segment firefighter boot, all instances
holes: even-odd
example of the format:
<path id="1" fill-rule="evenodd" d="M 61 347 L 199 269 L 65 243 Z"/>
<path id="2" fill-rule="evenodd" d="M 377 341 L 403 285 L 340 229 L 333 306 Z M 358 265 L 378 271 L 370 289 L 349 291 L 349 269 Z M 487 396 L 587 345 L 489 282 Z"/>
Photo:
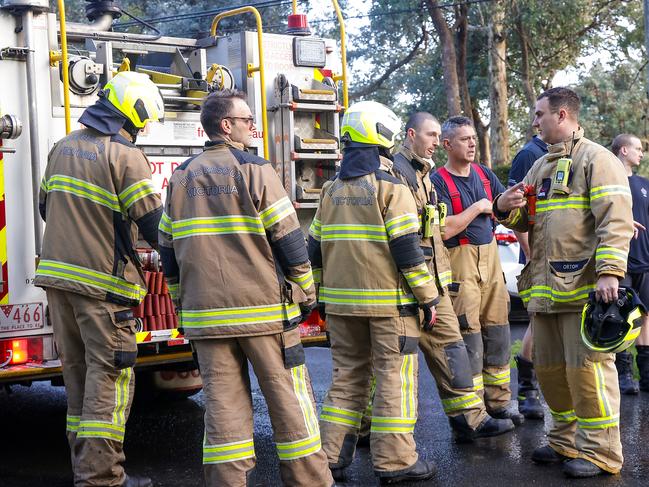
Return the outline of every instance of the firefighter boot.
<path id="1" fill-rule="evenodd" d="M 561 463 L 568 460 L 572 460 L 570 458 L 561 454 L 557 452 L 552 448 L 548 445 L 536 448 L 532 454 L 531 458 L 533 462 L 541 464 L 548 464 Z"/>
<path id="2" fill-rule="evenodd" d="M 636 345 L 637 353 L 636 359 L 636 363 L 638 367 L 640 376 L 639 386 L 640 390 L 644 391 L 649 392 L 649 346 Z"/>
<path id="3" fill-rule="evenodd" d="M 514 426 L 520 426 L 524 421 L 523 415 L 510 409 L 508 407 L 496 410 L 488 410 L 488 413 L 492 418 L 502 420 L 511 420 Z"/>
<path id="4" fill-rule="evenodd" d="M 146 477 L 142 477 L 132 476 L 126 475 L 125 480 L 121 487 L 152 487 L 153 484 L 150 478 Z"/>
<path id="5" fill-rule="evenodd" d="M 456 441 L 462 443 L 471 442 L 476 439 L 497 436 L 509 432 L 515 428 L 514 423 L 509 419 L 499 419 L 489 416 L 474 430 L 470 428 L 464 416 L 449 417 L 449 422 L 454 433 Z"/>
<path id="6" fill-rule="evenodd" d="M 544 412 L 539 393 L 539 388 L 532 362 L 518 355 L 515 357 L 518 373 L 518 411 L 527 419 L 543 419 Z"/>
<path id="7" fill-rule="evenodd" d="M 624 351 L 626 352 L 620 352 L 616 354 L 615 364 L 617 369 L 620 392 L 626 395 L 636 395 L 639 391 L 639 387 L 633 376 L 633 357 L 630 352 Z"/>
<path id="8" fill-rule="evenodd" d="M 607 472 L 602 469 L 588 460 L 581 458 L 576 458 L 565 463 L 563 467 L 563 472 L 567 477 L 574 478 L 587 478 L 596 476 Z"/>
<path id="9" fill-rule="evenodd" d="M 375 471 L 375 473 L 379 480 L 379 485 L 385 485 L 408 481 L 419 481 L 428 479 L 435 475 L 437 470 L 436 466 L 433 462 L 419 458 L 415 464 L 405 469 L 391 472 Z"/>

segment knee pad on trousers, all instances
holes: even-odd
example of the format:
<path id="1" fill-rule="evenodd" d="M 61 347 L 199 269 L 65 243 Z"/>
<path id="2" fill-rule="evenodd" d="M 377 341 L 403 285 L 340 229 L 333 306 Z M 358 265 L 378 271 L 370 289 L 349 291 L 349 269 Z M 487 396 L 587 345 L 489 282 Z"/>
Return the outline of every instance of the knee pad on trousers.
<path id="1" fill-rule="evenodd" d="M 498 325 L 484 327 L 482 332 L 484 345 L 484 361 L 486 366 L 504 366 L 508 364 L 510 360 L 510 330 L 509 325 Z"/>
<path id="2" fill-rule="evenodd" d="M 451 374 L 451 385 L 453 388 L 466 389 L 473 387 L 473 376 L 465 342 L 455 342 L 444 347 L 444 351 L 449 370 Z"/>
<path id="3" fill-rule="evenodd" d="M 129 368 L 134 366 L 136 362 L 137 355 L 137 351 L 132 351 L 114 350 L 114 367 L 119 370 Z"/>
<path id="4" fill-rule="evenodd" d="M 470 327 L 466 314 L 457 315 L 460 328 L 461 331 L 464 331 L 469 330 Z"/>
<path id="5" fill-rule="evenodd" d="M 303 365 L 305 362 L 305 354 L 299 333 L 298 333 L 293 330 L 282 333 L 282 352 L 285 369 L 291 369 L 295 367 Z"/>
<path id="6" fill-rule="evenodd" d="M 483 364 L 483 342 L 481 333 L 475 333 L 463 335 L 463 338 L 469 358 L 472 375 L 474 376 L 482 374 Z"/>
<path id="7" fill-rule="evenodd" d="M 351 464 L 353 460 L 357 442 L 358 438 L 358 435 L 349 433 L 344 436 L 338 460 L 335 464 L 331 464 L 329 468 L 345 468 Z"/>
<path id="8" fill-rule="evenodd" d="M 401 355 L 407 355 L 417 353 L 419 339 L 418 337 L 404 336 L 399 336 L 399 340 L 400 352 Z"/>

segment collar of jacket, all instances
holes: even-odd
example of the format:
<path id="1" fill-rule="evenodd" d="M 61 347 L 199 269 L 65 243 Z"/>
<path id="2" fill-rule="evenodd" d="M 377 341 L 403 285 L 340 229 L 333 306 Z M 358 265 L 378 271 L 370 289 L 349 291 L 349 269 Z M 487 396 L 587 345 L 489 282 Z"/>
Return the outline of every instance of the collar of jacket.
<path id="1" fill-rule="evenodd" d="M 218 138 L 206 141 L 204 148 L 204 150 L 208 150 L 214 147 L 217 147 L 225 145 L 242 151 L 247 151 L 244 145 L 225 138 Z"/>
<path id="2" fill-rule="evenodd" d="M 404 170 L 404 175 L 408 180 L 411 186 L 418 189 L 418 184 L 415 171 L 421 174 L 422 180 L 432 169 L 433 165 L 432 160 L 428 160 L 416 155 L 413 151 L 403 145 L 397 153 L 402 155 L 406 159 L 407 159 L 412 170 L 407 167 L 399 168 Z"/>
<path id="3" fill-rule="evenodd" d="M 385 157 L 380 157 L 378 146 L 348 144 L 344 151 L 341 163 L 341 168 L 338 177 L 343 180 L 362 176 L 373 173 L 388 163 L 381 160 Z M 390 170 L 392 165 L 389 159 L 386 160 L 390 162 Z"/>
<path id="4" fill-rule="evenodd" d="M 577 131 L 574 132 L 574 136 L 556 144 L 548 145 L 548 154 L 547 161 L 553 161 L 571 154 L 571 150 L 574 151 L 580 143 L 584 137 L 584 131 L 582 127 L 579 127 Z M 573 145 L 573 139 L 574 141 L 574 148 Z"/>
<path id="5" fill-rule="evenodd" d="M 120 131 L 127 120 L 125 116 L 112 107 L 110 103 L 101 98 L 96 103 L 85 109 L 78 122 L 85 126 L 93 129 L 105 135 L 115 135 L 119 133 L 126 136 L 127 140 L 131 141 L 132 139 L 128 132 L 124 130 Z"/>

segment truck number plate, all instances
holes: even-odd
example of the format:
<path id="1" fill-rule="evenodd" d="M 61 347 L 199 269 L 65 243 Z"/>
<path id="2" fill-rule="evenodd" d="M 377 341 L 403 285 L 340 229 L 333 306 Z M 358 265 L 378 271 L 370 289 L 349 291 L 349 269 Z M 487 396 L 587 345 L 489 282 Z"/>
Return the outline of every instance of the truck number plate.
<path id="1" fill-rule="evenodd" d="M 0 306 L 0 332 L 6 332 L 28 330 L 43 328 L 44 324 L 43 315 L 43 307 L 42 303 L 34 303 L 32 304 L 4 305 Z"/>

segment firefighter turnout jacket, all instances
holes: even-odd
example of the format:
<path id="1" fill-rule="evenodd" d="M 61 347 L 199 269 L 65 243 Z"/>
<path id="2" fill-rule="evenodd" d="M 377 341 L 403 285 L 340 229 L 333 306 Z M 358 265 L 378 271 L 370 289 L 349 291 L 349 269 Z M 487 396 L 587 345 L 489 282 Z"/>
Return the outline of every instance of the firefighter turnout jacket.
<path id="1" fill-rule="evenodd" d="M 156 247 L 157 235 L 156 231 L 162 210 L 160 197 L 152 183 L 150 166 L 145 155 L 130 142 L 130 137 L 124 129 L 113 130 L 105 127 L 105 117 L 101 120 L 92 116 L 93 110 L 88 109 L 80 121 L 87 127 L 69 134 L 54 145 L 48 157 L 48 164 L 41 183 L 39 203 L 41 215 L 46 222 L 43 250 L 36 273 L 35 285 L 46 288 L 54 288 L 126 306 L 137 306 L 147 293 L 146 286 L 134 245 L 140 230 L 147 241 Z"/>
<path id="2" fill-rule="evenodd" d="M 180 322 L 187 338 L 231 337 L 275 334 L 297 326 L 301 316 L 300 304 L 311 305 L 315 302 L 315 290 L 304 238 L 294 209 L 272 165 L 267 161 L 245 151 L 242 145 L 222 140 L 206 142 L 204 152 L 188 160 L 175 170 L 169 182 L 165 207 L 159 226 L 159 242 L 162 261 L 170 292 L 180 305 Z"/>
<path id="3" fill-rule="evenodd" d="M 598 276 L 606 274 L 623 278 L 626 270 L 628 250 L 633 233 L 632 201 L 626 174 L 620 162 L 611 152 L 587 139 L 581 127 L 571 140 L 548 146 L 549 153 L 535 163 L 523 181 L 528 185 L 534 185 L 537 197 L 534 222 L 530 224 L 528 206 L 514 210 L 507 214 L 495 213 L 503 225 L 522 232 L 529 231 L 530 246 L 535 254 L 523 270 L 518 280 L 520 295 L 530 312 L 550 313 L 580 311 L 593 290 Z"/>
<path id="4" fill-rule="evenodd" d="M 418 156 L 406 147 L 402 147 L 394 157 L 393 174 L 409 187 L 414 197 L 420 222 L 420 244 L 431 274 L 435 277 L 439 292 L 443 294 L 446 287 L 452 280 L 449 253 L 443 243 L 440 227 L 445 210 L 440 206 L 435 189 L 429 177 L 432 167 L 430 162 Z"/>
<path id="5" fill-rule="evenodd" d="M 420 224 L 416 206 L 410 191 L 401 181 L 388 173 L 392 167 L 392 161 L 379 155 L 377 150 L 362 148 L 345 149 L 345 156 L 350 162 L 349 167 L 362 167 L 363 163 L 355 165 L 351 160 L 355 158 L 380 161 L 376 168 L 361 171 L 357 174 L 340 174 L 323 186 L 318 210 L 309 231 L 309 254 L 317 279 L 321 278 L 319 301 L 324 304 L 328 314 L 386 317 L 418 313 L 418 305 L 435 305 L 438 299 L 438 290 L 425 262 L 418 235 Z"/>

